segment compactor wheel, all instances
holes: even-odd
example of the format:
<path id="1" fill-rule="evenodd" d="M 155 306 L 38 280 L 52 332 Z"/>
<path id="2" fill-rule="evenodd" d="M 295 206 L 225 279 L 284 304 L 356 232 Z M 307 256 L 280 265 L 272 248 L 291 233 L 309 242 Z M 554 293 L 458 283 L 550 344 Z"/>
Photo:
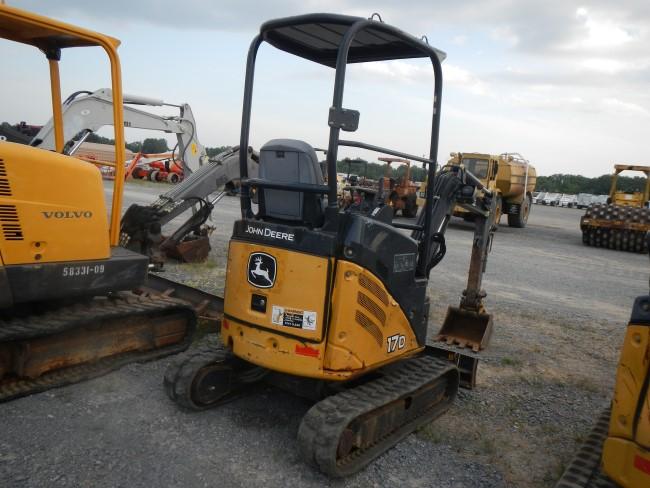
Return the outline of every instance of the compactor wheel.
<path id="1" fill-rule="evenodd" d="M 583 243 L 592 246 L 639 253 L 648 253 L 648 247 L 645 237 L 646 229 L 650 229 L 650 209 L 600 204 L 592 204 L 586 211 L 581 221 L 581 227 L 583 235 Z M 590 223 L 584 223 L 586 219 Z M 626 224 L 621 227 L 621 223 Z"/>
<path id="2" fill-rule="evenodd" d="M 404 360 L 394 369 L 383 376 L 329 397 L 315 404 L 307 413 L 301 423 L 298 434 L 299 449 L 307 463 L 332 477 L 348 476 L 358 471 L 419 427 L 432 421 L 447 410 L 455 398 L 459 382 L 458 370 L 448 361 L 427 356 Z"/>
<path id="3" fill-rule="evenodd" d="M 187 351 L 176 358 L 168 367 L 165 373 L 163 382 L 165 390 L 169 398 L 185 409 L 197 411 L 208 409 L 231 401 L 240 396 L 245 386 L 262 379 L 266 375 L 266 370 L 252 365 L 235 357 L 228 349 L 224 347 L 216 337 L 211 337 L 202 344 Z"/>

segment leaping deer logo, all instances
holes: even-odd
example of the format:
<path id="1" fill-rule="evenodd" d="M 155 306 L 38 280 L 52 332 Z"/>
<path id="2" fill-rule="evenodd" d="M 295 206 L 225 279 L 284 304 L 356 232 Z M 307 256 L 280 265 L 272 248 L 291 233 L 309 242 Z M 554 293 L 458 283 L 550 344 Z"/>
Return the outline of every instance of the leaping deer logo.
<path id="1" fill-rule="evenodd" d="M 249 261 L 249 274 L 250 272 L 249 281 L 253 285 L 264 288 L 268 288 L 273 286 L 275 278 L 275 259 L 269 255 L 259 253 L 252 255 Z M 263 266 L 264 261 L 264 257 L 268 258 L 264 268 Z"/>

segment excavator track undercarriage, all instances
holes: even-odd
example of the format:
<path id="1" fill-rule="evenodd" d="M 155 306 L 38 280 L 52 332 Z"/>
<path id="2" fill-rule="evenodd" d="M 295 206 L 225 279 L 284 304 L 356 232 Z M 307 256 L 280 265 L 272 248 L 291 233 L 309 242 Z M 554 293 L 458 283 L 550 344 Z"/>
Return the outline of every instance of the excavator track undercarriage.
<path id="1" fill-rule="evenodd" d="M 307 461 L 328 475 L 336 477 L 346 476 L 358 471 L 419 427 L 435 419 L 449 408 L 455 397 L 459 386 L 459 376 L 457 368 L 447 360 L 427 355 L 408 359 L 379 371 L 374 378 L 362 384 L 348 387 L 344 385 L 337 386 L 338 391 L 315 404 L 303 418 L 298 434 L 300 450 Z M 200 410 L 217 406 L 237 398 L 253 384 L 265 379 L 269 371 L 250 364 L 236 357 L 214 338 L 211 342 L 191 349 L 174 360 L 165 373 L 164 385 L 168 397 L 185 409 Z"/>
<path id="2" fill-rule="evenodd" d="M 103 375 L 128 363 L 151 360 L 186 349 L 190 345 L 197 322 L 196 313 L 188 303 L 160 295 L 140 296 L 129 293 L 121 293 L 111 297 L 99 297 L 70 305 L 44 306 L 39 310 L 34 307 L 23 310 L 18 309 L 0 315 L 0 402 Z"/>
<path id="3" fill-rule="evenodd" d="M 248 386 L 259 381 L 269 372 L 265 369 L 254 366 L 236 357 L 220 343 L 218 338 L 207 336 L 202 343 L 180 355 L 169 365 L 165 373 L 163 384 L 168 397 L 185 409 L 197 411 L 215 407 L 236 399 L 244 393 Z"/>
<path id="4" fill-rule="evenodd" d="M 355 473 L 418 428 L 437 418 L 449 408 L 456 395 L 459 381 L 457 369 L 447 361 L 429 356 L 422 356 L 403 361 L 380 377 L 322 400 L 313 406 L 302 420 L 298 434 L 299 449 L 306 461 L 330 476 L 341 477 Z"/>

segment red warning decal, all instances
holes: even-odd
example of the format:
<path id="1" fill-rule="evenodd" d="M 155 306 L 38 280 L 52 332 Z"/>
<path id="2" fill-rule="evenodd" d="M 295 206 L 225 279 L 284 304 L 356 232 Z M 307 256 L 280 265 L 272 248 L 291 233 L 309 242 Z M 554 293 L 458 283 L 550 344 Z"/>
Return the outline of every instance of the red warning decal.
<path id="1" fill-rule="evenodd" d="M 639 470 L 644 472 L 645 473 L 650 474 L 650 460 L 642 457 L 638 455 L 635 455 L 634 462 L 634 467 Z"/>
<path id="2" fill-rule="evenodd" d="M 319 350 L 311 347 L 307 345 L 302 346 L 297 344 L 295 347 L 295 352 L 296 354 L 310 357 L 315 357 L 316 359 L 319 355 Z"/>

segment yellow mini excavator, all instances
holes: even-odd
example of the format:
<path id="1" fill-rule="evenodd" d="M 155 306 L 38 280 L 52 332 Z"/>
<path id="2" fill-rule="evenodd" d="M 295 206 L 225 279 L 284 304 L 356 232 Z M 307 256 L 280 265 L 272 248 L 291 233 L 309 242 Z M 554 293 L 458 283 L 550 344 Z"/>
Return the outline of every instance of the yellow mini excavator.
<path id="1" fill-rule="evenodd" d="M 614 394 L 611 406 L 602 413 L 587 440 L 581 447 L 557 484 L 555 488 L 645 488 L 650 487 L 650 295 L 643 295 L 636 299 L 633 306 L 618 364 Z"/>
<path id="2" fill-rule="evenodd" d="M 491 317 L 483 310 L 481 284 L 492 233 L 495 198 L 471 173 L 458 166 L 436 175 L 442 88 L 441 62 L 445 55 L 425 42 L 379 20 L 331 14 L 310 14 L 270 21 L 262 25 L 248 52 L 240 146 L 248 146 L 256 53 L 263 42 L 300 57 L 335 69 L 334 94 L 328 117 L 329 141 L 326 156 L 327 184 L 313 148 L 303 140 L 274 139 L 260 148 L 259 178 L 248 178 L 245 157 L 239 159 L 242 178 L 241 219 L 235 222 L 229 246 L 224 311 L 220 345 L 193 349 L 177 357 L 165 373 L 164 384 L 169 397 L 185 408 L 201 410 L 235 398 L 248 385 L 263 380 L 316 402 L 299 425 L 298 442 L 306 461 L 332 477 L 353 474 L 421 425 L 428 423 L 448 409 L 460 383 L 472 386 L 476 371 L 476 352 L 486 345 L 492 328 Z M 360 112 L 342 106 L 346 64 L 423 57 L 431 62 L 435 78 L 430 152 L 427 158 L 340 137 L 341 130 L 351 132 L 358 128 Z M 428 164 L 427 200 L 416 223 L 393 222 L 393 209 L 385 204 L 382 180 L 373 205 L 339 208 L 337 201 L 336 157 L 341 146 L 357 148 Z M 427 291 L 429 284 L 439 285 L 430 272 L 445 254 L 445 231 L 455 204 L 461 204 L 477 214 L 468 283 L 459 308 L 450 307 L 435 345 L 428 344 L 429 301 Z"/>
<path id="3" fill-rule="evenodd" d="M 0 4 L 0 38 L 32 46 L 43 52 L 49 64 L 56 147 L 53 151 L 7 142 L 0 142 L 0 401 L 9 399 L 98 375 L 131 361 L 148 359 L 186 349 L 196 322 L 196 312 L 188 303 L 157 294 L 139 295 L 128 292 L 144 285 L 147 278 L 148 257 L 118 247 L 124 176 L 124 146 L 121 74 L 116 39 Z M 116 160 L 111 212 L 109 218 L 100 171 L 95 165 L 63 154 L 64 145 L 59 74 L 59 62 L 65 50 L 76 47 L 99 47 L 108 55 L 112 81 Z"/>

